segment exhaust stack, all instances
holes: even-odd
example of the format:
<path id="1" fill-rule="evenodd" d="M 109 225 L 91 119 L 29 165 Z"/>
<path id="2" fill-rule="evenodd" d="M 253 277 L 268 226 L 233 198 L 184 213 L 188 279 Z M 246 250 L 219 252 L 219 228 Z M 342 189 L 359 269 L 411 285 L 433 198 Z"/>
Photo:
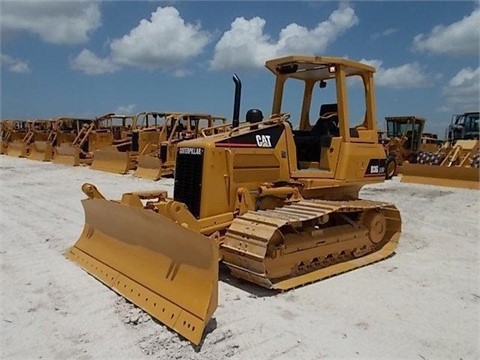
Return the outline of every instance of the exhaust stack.
<path id="1" fill-rule="evenodd" d="M 234 106 L 233 113 L 232 128 L 235 128 L 239 126 L 240 105 L 241 95 L 241 91 L 242 85 L 240 80 L 236 73 L 233 76 L 233 80 L 235 84 Z"/>

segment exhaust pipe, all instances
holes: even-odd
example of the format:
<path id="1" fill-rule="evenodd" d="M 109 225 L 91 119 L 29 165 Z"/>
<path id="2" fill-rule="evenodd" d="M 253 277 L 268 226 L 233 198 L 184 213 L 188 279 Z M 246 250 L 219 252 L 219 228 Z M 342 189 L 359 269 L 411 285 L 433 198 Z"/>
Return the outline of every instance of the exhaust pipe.
<path id="1" fill-rule="evenodd" d="M 239 126 L 240 105 L 241 95 L 241 91 L 242 85 L 240 80 L 236 73 L 233 76 L 233 80 L 235 84 L 234 106 L 233 113 L 232 128 L 235 128 Z"/>

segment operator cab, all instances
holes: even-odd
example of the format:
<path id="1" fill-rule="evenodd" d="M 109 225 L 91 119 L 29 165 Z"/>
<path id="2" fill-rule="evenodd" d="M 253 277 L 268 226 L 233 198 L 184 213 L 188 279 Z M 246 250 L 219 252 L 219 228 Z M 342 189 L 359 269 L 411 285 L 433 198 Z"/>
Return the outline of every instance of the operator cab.
<path id="1" fill-rule="evenodd" d="M 281 114 L 283 102 L 289 110 L 296 153 L 296 161 L 290 165 L 292 173 L 299 172 L 298 176 L 316 176 L 334 178 L 341 159 L 342 148 L 350 152 L 352 147 L 347 148 L 346 144 L 354 144 L 359 148 L 378 144 L 373 87 L 373 75 L 375 69 L 367 65 L 346 59 L 323 57 L 293 56 L 267 61 L 266 67 L 276 75 L 276 80 L 272 114 Z M 299 97 L 304 100 L 296 106 L 290 102 Z M 310 114 L 318 114 L 314 119 Z"/>

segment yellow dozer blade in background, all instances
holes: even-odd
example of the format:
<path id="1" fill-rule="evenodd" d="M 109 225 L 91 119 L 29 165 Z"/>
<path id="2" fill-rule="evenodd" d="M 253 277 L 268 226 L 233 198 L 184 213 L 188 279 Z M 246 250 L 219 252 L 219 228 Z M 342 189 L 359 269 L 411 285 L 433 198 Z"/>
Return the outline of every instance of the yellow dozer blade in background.
<path id="1" fill-rule="evenodd" d="M 62 143 L 58 146 L 56 146 L 54 150 L 55 152 L 53 160 L 54 163 L 65 164 L 65 165 L 76 166 L 80 165 L 80 148 L 69 143 Z"/>
<path id="2" fill-rule="evenodd" d="M 453 148 L 450 148 L 446 153 L 428 154 L 429 163 L 419 163 L 413 164 L 406 162 L 403 165 L 403 175 L 400 182 L 427 184 L 450 187 L 474 189 L 480 189 L 480 173 L 479 164 L 480 160 L 479 147 L 479 140 L 458 140 Z M 432 161 L 441 163 L 437 165 L 430 164 Z"/>
<path id="3" fill-rule="evenodd" d="M 139 155 L 137 159 L 137 167 L 134 173 L 134 176 L 142 178 L 149 179 L 155 181 L 159 180 L 162 176 L 162 162 L 157 156 L 149 155 Z"/>
<path id="4" fill-rule="evenodd" d="M 43 161 L 51 161 L 53 157 L 53 148 L 51 144 L 47 141 L 34 141 L 30 146 L 30 151 L 28 157 L 28 158 L 32 160 Z"/>
<path id="5" fill-rule="evenodd" d="M 14 157 L 28 157 L 29 145 L 22 140 L 15 140 L 9 143 L 8 144 L 7 155 Z"/>
<path id="6" fill-rule="evenodd" d="M 119 174 L 125 174 L 133 168 L 133 163 L 131 159 L 129 151 L 119 151 L 115 146 L 111 145 L 99 150 L 94 151 L 93 160 L 91 165 L 91 169 Z"/>
<path id="7" fill-rule="evenodd" d="M 165 197 L 167 192 L 162 191 L 124 194 L 122 202 L 106 200 L 93 185 L 84 184 L 82 190 L 90 197 L 82 201 L 85 213 L 85 226 L 80 237 L 66 255 L 89 273 L 164 324 L 196 344 L 200 344 L 205 327 L 217 306 L 218 298 L 218 247 L 212 240 L 179 224 L 160 214 L 144 209 L 141 200 Z"/>

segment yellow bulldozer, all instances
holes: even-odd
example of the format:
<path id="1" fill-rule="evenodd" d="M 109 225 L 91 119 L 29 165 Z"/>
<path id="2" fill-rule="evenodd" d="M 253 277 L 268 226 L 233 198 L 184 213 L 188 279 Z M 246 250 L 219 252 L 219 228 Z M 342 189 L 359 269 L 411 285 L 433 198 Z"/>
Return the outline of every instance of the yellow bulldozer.
<path id="1" fill-rule="evenodd" d="M 165 120 L 157 134 L 156 142 L 148 142 L 142 149 L 137 159 L 136 169 L 134 176 L 150 179 L 155 181 L 160 179 L 163 176 L 173 175 L 176 157 L 176 148 L 178 143 L 185 140 L 192 139 L 212 133 L 218 133 L 226 130 L 229 126 L 226 122 L 225 118 L 207 114 L 195 113 L 171 113 Z M 137 130 L 139 140 L 149 132 L 147 131 Z"/>
<path id="2" fill-rule="evenodd" d="M 35 140 L 30 144 L 28 158 L 32 160 L 43 161 L 51 161 L 53 157 L 54 151 L 54 146 L 57 140 L 58 130 L 59 123 L 57 119 L 52 119 L 50 120 L 45 120 L 45 128 L 44 132 L 45 134 L 42 139 Z"/>
<path id="3" fill-rule="evenodd" d="M 65 147 L 69 147 L 74 141 L 84 124 L 91 123 L 92 120 L 72 117 L 60 117 L 49 120 L 48 121 L 47 139 L 35 141 L 31 144 L 30 151 L 28 158 L 31 159 L 41 161 L 50 161 L 61 162 L 62 157 L 56 149 L 62 149 Z M 60 158 L 53 160 L 57 156 Z"/>
<path id="4" fill-rule="evenodd" d="M 28 157 L 33 143 L 37 141 L 43 141 L 47 139 L 51 126 L 51 121 L 38 119 L 37 120 L 19 121 L 15 122 L 15 127 L 12 131 L 8 145 L 7 151 L 7 155 L 15 157 L 20 157 L 24 158 Z"/>
<path id="5" fill-rule="evenodd" d="M 403 174 L 401 181 L 408 183 L 430 184 L 434 185 L 451 187 L 475 189 L 480 189 L 480 168 L 479 131 L 479 112 L 467 112 L 460 115 L 453 115 L 451 124 L 446 131 L 446 141 L 441 148 L 436 151 L 419 151 L 413 163 L 405 162 Z"/>
<path id="6" fill-rule="evenodd" d="M 21 121 L 15 120 L 9 120 L 5 119 L 0 122 L 0 142 L 1 140 L 0 149 L 0 154 L 7 154 L 8 150 L 8 145 L 10 141 L 14 140 L 15 135 L 17 135 L 17 138 L 21 138 L 18 132 L 15 132 L 16 127 L 16 123 Z"/>
<path id="7" fill-rule="evenodd" d="M 394 253 L 401 234 L 401 216 L 396 207 L 389 203 L 358 199 L 363 185 L 384 182 L 386 153 L 377 138 L 374 87 L 374 68 L 348 59 L 317 56 L 288 56 L 266 61 L 266 67 L 276 78 L 271 116 L 264 118 L 261 110 L 253 109 L 246 112 L 246 122 L 239 123 L 241 83 L 237 75 L 231 130 L 181 142 L 177 146 L 173 198 L 168 198 L 166 191 L 142 191 L 125 193 L 119 201 L 107 200 L 92 183 L 81 186 L 87 197 L 82 203 L 85 213 L 85 224 L 82 234 L 66 255 L 90 274 L 196 345 L 200 343 L 206 325 L 217 307 L 219 259 L 235 276 L 267 288 L 283 291 L 349 271 L 386 258 Z M 283 111 L 282 103 L 300 83 L 304 89 L 295 131 L 289 115 Z M 348 107 L 347 99 L 355 96 L 362 100 L 363 108 Z"/>
<path id="8" fill-rule="evenodd" d="M 155 149 L 162 135 L 164 125 L 168 118 L 173 113 L 165 112 L 148 111 L 138 113 L 132 117 L 131 131 L 121 140 L 94 153 L 94 160 L 92 166 L 99 170 L 120 174 L 125 174 L 137 167 L 138 157 Z"/>
<path id="9" fill-rule="evenodd" d="M 109 113 L 97 119 L 97 122 L 102 123 L 101 127 L 105 130 L 103 134 L 109 137 L 105 139 L 110 143 L 105 146 L 97 147 L 93 152 L 91 165 L 91 169 L 96 170 L 110 172 L 118 172 L 118 160 L 116 156 L 120 155 L 123 158 L 126 154 L 128 159 L 127 150 L 131 147 L 132 141 L 132 133 L 137 127 L 137 119 L 135 115 L 126 115 L 113 113 Z M 129 165 L 128 161 L 121 161 L 125 167 Z"/>
<path id="10" fill-rule="evenodd" d="M 108 114 L 94 119 L 71 119 L 72 121 L 67 123 L 71 129 L 70 133 L 75 135 L 73 141 L 65 141 L 55 146 L 55 152 L 53 162 L 75 166 L 82 165 L 92 165 L 95 151 L 99 150 L 111 145 L 116 142 L 124 142 L 131 130 L 127 125 L 123 126 L 123 122 L 128 123 L 132 117 L 127 117 L 121 116 L 118 118 L 113 114 Z"/>

